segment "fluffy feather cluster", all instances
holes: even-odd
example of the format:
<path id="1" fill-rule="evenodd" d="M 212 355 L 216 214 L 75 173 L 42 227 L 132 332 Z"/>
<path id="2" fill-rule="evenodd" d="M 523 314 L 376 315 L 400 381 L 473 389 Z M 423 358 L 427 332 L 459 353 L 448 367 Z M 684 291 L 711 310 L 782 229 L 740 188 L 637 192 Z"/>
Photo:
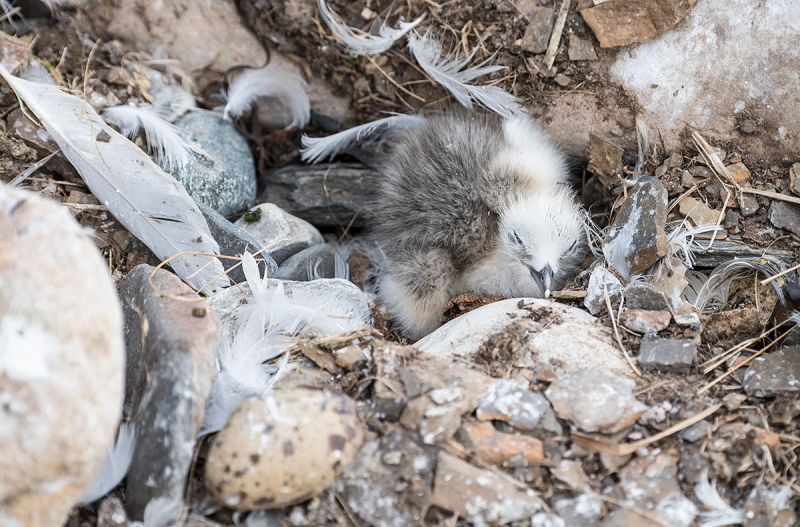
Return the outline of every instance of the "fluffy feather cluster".
<path id="1" fill-rule="evenodd" d="M 278 63 L 271 63 L 261 68 L 255 69 L 247 69 L 236 75 L 221 95 L 226 102 L 223 112 L 224 117 L 237 117 L 243 114 L 258 98 L 265 97 L 273 98 L 280 102 L 286 114 L 292 120 L 286 128 L 299 127 L 304 127 L 310 119 L 310 105 L 306 90 L 306 83 L 297 72 L 289 70 L 285 65 Z"/>
<path id="2" fill-rule="evenodd" d="M 239 306 L 235 314 L 236 324 L 235 336 L 223 338 L 218 355 L 218 368 L 208 401 L 200 436 L 218 431 L 243 399 L 250 397 L 265 397 L 270 391 L 275 381 L 290 370 L 288 350 L 298 339 L 364 328 L 369 320 L 369 311 L 353 312 L 351 306 L 333 295 L 323 295 L 318 292 L 309 293 L 297 288 L 287 292 L 281 282 L 260 276 L 255 258 L 247 252 L 242 257 L 243 269 L 252 298 L 247 304 Z M 265 363 L 283 354 L 283 358 L 276 364 Z M 222 335 L 231 335 L 230 328 L 225 328 Z"/>

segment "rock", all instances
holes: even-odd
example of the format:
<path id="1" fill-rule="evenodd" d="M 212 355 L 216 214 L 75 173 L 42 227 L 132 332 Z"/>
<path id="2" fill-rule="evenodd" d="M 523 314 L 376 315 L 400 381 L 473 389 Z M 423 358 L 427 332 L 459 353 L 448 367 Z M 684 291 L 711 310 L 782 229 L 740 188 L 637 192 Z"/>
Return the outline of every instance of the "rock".
<path id="1" fill-rule="evenodd" d="M 615 433 L 635 422 L 648 407 L 633 398 L 634 380 L 618 376 L 606 369 L 595 370 L 577 371 L 559 375 L 545 392 L 559 418 L 571 421 L 580 429 L 587 432 Z"/>
<path id="2" fill-rule="evenodd" d="M 360 448 L 364 438 L 364 430 L 356 412 L 356 403 L 346 395 L 332 390 L 306 387 L 284 390 L 276 390 L 264 399 L 250 398 L 243 401 L 214 439 L 207 457 L 204 476 L 206 488 L 222 503 L 231 508 L 242 510 L 283 508 L 309 499 L 331 485 L 336 477 L 348 466 Z"/>
<path id="3" fill-rule="evenodd" d="M 692 339 L 651 339 L 642 341 L 639 354 L 637 360 L 643 371 L 650 371 L 671 372 L 685 374 L 690 372 L 696 353 L 696 341 Z"/>
<path id="4" fill-rule="evenodd" d="M 597 136 L 590 134 L 589 144 L 586 151 L 586 156 L 588 160 L 587 170 L 592 173 L 597 175 L 603 185 L 609 185 L 616 181 L 620 178 L 622 167 L 622 158 L 624 150 L 618 146 Z"/>
<path id="5" fill-rule="evenodd" d="M 7 118 L 7 126 L 9 133 L 23 141 L 38 154 L 40 159 L 56 151 L 60 151 L 45 165 L 71 181 L 81 180 L 80 176 L 73 166 L 66 158 L 58 145 L 49 133 L 43 128 L 32 122 L 20 109 L 11 112 Z"/>
<path id="6" fill-rule="evenodd" d="M 211 208 L 201 203 L 196 203 L 206 220 L 212 235 L 219 245 L 221 255 L 239 257 L 246 251 L 252 254 L 258 251 L 261 247 L 260 243 L 242 229 L 235 225 Z M 241 261 L 224 258 L 219 258 L 226 270 L 236 266 L 232 271 L 228 271 L 228 277 L 235 283 L 240 284 L 246 281 L 241 265 L 236 265 Z M 278 265 L 270 255 L 263 252 L 256 256 L 259 266 L 259 270 L 262 275 L 266 272 L 271 277 L 278 269 Z"/>
<path id="7" fill-rule="evenodd" d="M 642 176 L 631 190 L 629 195 L 614 221 L 603 244 L 603 252 L 607 261 L 624 277 L 629 277 L 643 272 L 667 253 L 665 229 L 666 220 L 667 192 L 661 183 L 654 177 Z"/>
<path id="8" fill-rule="evenodd" d="M 652 0 L 634 3 L 627 2 L 623 0 L 611 0 L 580 11 L 584 20 L 594 33 L 603 48 L 626 46 L 634 44 L 647 42 L 670 30 L 686 15 L 697 0 Z"/>
<path id="9" fill-rule="evenodd" d="M 625 305 L 632 309 L 640 310 L 663 311 L 669 311 L 670 307 L 666 295 L 652 284 L 644 283 L 642 284 L 635 284 L 626 288 L 624 293 L 625 299 Z"/>
<path id="10" fill-rule="evenodd" d="M 522 430 L 534 430 L 545 413 L 550 407 L 549 403 L 544 397 L 537 393 L 519 388 L 510 382 L 499 378 L 477 408 L 476 415 L 477 419 L 481 421 L 497 420 L 509 423 L 513 426 Z"/>
<path id="11" fill-rule="evenodd" d="M 570 35 L 568 51 L 568 56 L 570 61 L 592 61 L 597 60 L 597 56 L 593 48 L 591 41 L 579 38 L 573 35 Z"/>
<path id="12" fill-rule="evenodd" d="M 346 264 L 338 256 L 335 250 L 329 245 L 322 243 L 307 248 L 287 258 L 281 265 L 280 269 L 274 274 L 274 278 L 287 280 L 304 281 L 337 277 L 337 267 L 339 267 L 339 278 L 347 279 Z"/>
<path id="13" fill-rule="evenodd" d="M 97 527 L 130 527 L 130 522 L 127 516 L 124 505 L 118 497 L 110 496 L 103 499 L 98 508 L 97 513 Z"/>
<path id="14" fill-rule="evenodd" d="M 179 60 L 182 70 L 193 73 L 200 72 L 201 88 L 205 85 L 204 79 L 216 81 L 230 68 L 237 65 L 262 66 L 266 61 L 267 55 L 255 35 L 247 29 L 234 4 L 224 2 L 219 4 L 205 3 L 196 6 L 192 0 L 173 0 L 165 3 L 153 4 L 147 0 L 134 0 L 118 3 L 111 0 L 102 0 L 87 11 L 93 27 L 106 41 L 118 40 L 124 44 L 124 49 L 134 49 L 154 55 L 164 53 L 168 58 Z M 205 29 L 201 32 L 197 31 L 198 26 Z"/>
<path id="15" fill-rule="evenodd" d="M 681 438 L 689 442 L 694 443 L 701 439 L 709 437 L 709 432 L 711 432 L 713 427 L 707 420 L 702 420 L 688 427 L 681 432 Z"/>
<path id="16" fill-rule="evenodd" d="M 605 298 L 606 292 L 613 307 L 618 306 L 622 296 L 622 286 L 618 278 L 606 268 L 599 266 L 592 271 L 587 289 L 587 294 L 584 300 L 584 305 L 589 311 L 593 315 L 597 316 L 607 312 L 608 309 Z"/>
<path id="17" fill-rule="evenodd" d="M 254 207 L 247 213 L 237 220 L 234 224 L 255 238 L 265 250 L 279 265 L 289 257 L 313 245 L 324 243 L 322 236 L 316 228 L 306 221 L 287 213 L 274 204 L 264 203 Z"/>
<path id="18" fill-rule="evenodd" d="M 459 317 L 441 327 L 415 344 L 416 349 L 437 357 L 462 357 L 473 361 L 488 339 L 506 340 L 505 335 L 524 335 L 524 340 L 515 347 L 525 347 L 536 352 L 537 367 L 542 369 L 549 368 L 557 373 L 598 368 L 606 368 L 620 375 L 628 376 L 633 373 L 614 342 L 611 330 L 581 309 L 551 302 L 543 299 L 509 299 L 484 306 Z"/>
<path id="19" fill-rule="evenodd" d="M 758 212 L 760 204 L 756 195 L 745 193 L 738 193 L 736 199 L 742 216 L 751 216 Z"/>
<path id="20" fill-rule="evenodd" d="M 682 327 L 690 327 L 694 326 L 699 329 L 701 327 L 701 323 L 699 314 L 694 312 L 689 313 L 674 315 L 675 324 Z"/>
<path id="21" fill-rule="evenodd" d="M 126 506 L 131 519 L 142 520 L 147 503 L 156 498 L 182 500 L 193 459 L 195 440 L 202 421 L 216 366 L 216 358 L 220 337 L 219 323 L 205 302 L 175 275 L 160 269 L 151 277 L 155 288 L 148 282 L 154 267 L 140 264 L 130 272 L 120 284 L 119 294 L 123 304 L 127 354 L 125 411 L 128 418 L 136 427 L 136 443 L 132 463 L 126 479 Z M 198 300 L 193 302 L 181 301 L 182 297 Z"/>
<path id="22" fill-rule="evenodd" d="M 748 119 L 746 119 L 741 121 L 740 125 L 740 129 L 742 133 L 747 134 L 751 134 L 756 133 L 759 129 L 755 121 Z"/>
<path id="23" fill-rule="evenodd" d="M 457 437 L 469 450 L 473 452 L 484 462 L 503 466 L 517 458 L 524 460 L 523 466 L 536 466 L 545 459 L 543 444 L 541 440 L 526 435 L 501 433 L 489 422 L 482 423 L 465 423 L 460 434 Z"/>
<path id="24" fill-rule="evenodd" d="M 791 87 L 794 80 L 792 65 L 800 62 L 800 48 L 792 44 L 800 35 L 800 28 L 787 17 L 787 7 L 782 4 L 754 4 L 748 0 L 713 0 L 697 3 L 675 29 L 639 47 L 634 55 L 622 51 L 609 71 L 635 97 L 643 110 L 642 118 L 650 130 L 658 129 L 667 150 L 681 148 L 687 130 L 696 130 L 708 140 L 732 142 L 754 159 L 777 160 L 785 156 L 789 159 L 800 157 L 800 144 L 796 139 L 800 134 L 800 93 Z M 738 133 L 737 120 L 745 116 L 758 122 L 763 133 L 748 135 Z M 721 49 L 731 50 L 710 69 L 705 62 L 692 57 L 712 56 Z M 740 82 L 724 82 L 729 71 L 735 71 Z M 631 4 L 620 0 L 596 6 L 600 8 L 610 4 L 650 5 L 654 2 Z"/>
<path id="25" fill-rule="evenodd" d="M 563 87 L 564 87 L 568 86 L 570 82 L 570 78 L 567 76 L 561 73 L 560 73 L 556 75 L 554 79 L 557 84 Z"/>
<path id="26" fill-rule="evenodd" d="M 238 213 L 255 203 L 256 193 L 256 174 L 252 156 L 246 141 L 236 130 L 232 123 L 208 112 L 192 112 L 175 122 L 179 133 L 187 140 L 198 143 L 206 154 L 195 158 L 187 164 L 172 171 L 172 175 L 183 184 L 187 191 L 196 201 L 201 202 L 224 216 L 230 216 Z"/>
<path id="27" fill-rule="evenodd" d="M 301 165 L 290 165 L 270 173 L 265 178 L 267 187 L 258 198 L 258 202 L 273 203 L 289 213 L 320 227 L 345 227 L 352 223 L 351 228 L 363 228 L 366 224 L 367 215 L 363 205 L 366 199 L 366 185 L 369 180 L 380 177 L 375 170 L 358 163 L 337 163 L 333 164 Z"/>
<path id="28" fill-rule="evenodd" d="M 677 467 L 667 454 L 636 457 L 619 472 L 620 483 L 617 488 L 625 494 L 625 502 L 630 506 L 645 510 L 659 522 L 651 521 L 627 507 L 618 508 L 602 523 L 603 527 L 622 527 L 626 526 L 653 527 L 666 524 L 676 527 L 689 527 L 696 516 L 697 509 L 693 502 L 684 496 L 676 478 Z"/>
<path id="29" fill-rule="evenodd" d="M 794 163 L 790 168 L 789 172 L 790 180 L 789 189 L 796 195 L 800 195 L 800 179 L 798 179 L 798 175 L 800 175 L 800 163 Z"/>
<path id="30" fill-rule="evenodd" d="M 391 527 L 404 527 L 420 524 L 430 502 L 433 485 L 435 462 L 435 450 L 431 447 L 421 445 L 412 438 L 410 433 L 391 432 L 381 438 L 368 440 L 334 486 L 352 513 L 367 524 Z"/>
<path id="31" fill-rule="evenodd" d="M 780 260 L 789 261 L 794 257 L 791 251 L 768 249 L 750 246 L 746 244 L 737 242 L 715 240 L 713 244 L 709 249 L 705 249 L 707 243 L 702 244 L 703 246 L 697 250 L 693 250 L 693 255 L 695 259 L 694 268 L 705 268 L 712 269 L 736 257 L 760 257 L 764 255 L 772 256 Z"/>
<path id="32" fill-rule="evenodd" d="M 273 279 L 268 279 L 265 285 L 267 291 L 282 286 L 287 296 L 292 298 L 295 291 L 324 298 L 335 298 L 354 319 L 368 321 L 370 317 L 370 309 L 365 294 L 353 284 L 343 279 L 324 279 L 305 282 L 297 282 Z M 235 312 L 239 305 L 247 302 L 252 296 L 249 286 L 245 282 L 237 287 L 231 287 L 218 292 L 207 298 L 206 302 L 219 320 L 222 327 L 228 327 L 233 335 L 238 327 L 235 321 Z M 310 329 L 314 329 L 313 318 L 310 322 Z"/>
<path id="33" fill-rule="evenodd" d="M 589 478 L 586 474 L 581 464 L 576 461 L 563 459 L 550 469 L 553 476 L 565 484 L 574 492 L 582 492 L 589 486 L 590 482 Z"/>
<path id="34" fill-rule="evenodd" d="M 555 18 L 554 9 L 551 7 L 538 7 L 530 17 L 530 22 L 525 31 L 522 41 L 522 49 L 527 52 L 535 54 L 544 53 L 547 49 Z"/>
<path id="35" fill-rule="evenodd" d="M 106 458 L 107 449 L 113 442 L 121 414 L 124 385 L 124 344 L 122 336 L 122 315 L 106 263 L 100 256 L 88 231 L 72 218 L 66 208 L 36 194 L 0 185 L 0 358 L 0 490 L 0 524 L 12 526 L 64 526 L 70 509 L 77 503 Z"/>
<path id="36" fill-rule="evenodd" d="M 770 221 L 775 227 L 784 228 L 796 235 L 800 236 L 800 207 L 799 205 L 779 200 L 773 200 L 769 210 L 769 217 Z"/>
<path id="37" fill-rule="evenodd" d="M 740 163 L 731 164 L 726 167 L 729 173 L 733 180 L 740 184 L 743 184 L 749 181 L 751 177 L 751 174 L 749 170 L 743 163 L 739 162 Z"/>
<path id="38" fill-rule="evenodd" d="M 697 199 L 686 197 L 679 203 L 679 209 L 682 214 L 692 220 L 694 226 L 709 225 L 716 225 L 719 218 L 720 212 L 710 208 L 709 206 Z"/>
<path id="39" fill-rule="evenodd" d="M 526 520 L 543 508 L 543 501 L 531 490 L 525 491 L 489 470 L 477 468 L 444 451 L 439 451 L 435 474 L 434 487 L 431 504 L 456 514 L 461 518 L 472 523 L 481 525 L 491 523 L 500 525 L 516 521 Z"/>
<path id="40" fill-rule="evenodd" d="M 557 499 L 554 503 L 554 511 L 563 519 L 567 526 L 572 526 L 593 527 L 598 523 L 603 514 L 603 505 L 602 501 L 591 493 L 583 493 L 573 499 Z"/>
<path id="41" fill-rule="evenodd" d="M 748 396 L 763 397 L 770 397 L 785 393 L 795 393 L 800 391 L 800 346 L 792 346 L 783 348 L 768 354 L 758 357 L 752 361 L 743 379 L 743 386 Z"/>
<path id="42" fill-rule="evenodd" d="M 733 411 L 737 409 L 747 400 L 747 396 L 743 394 L 732 393 L 727 395 L 723 399 L 723 404 L 729 411 Z"/>
<path id="43" fill-rule="evenodd" d="M 627 308 L 623 310 L 619 317 L 619 322 L 629 330 L 644 334 L 652 333 L 656 333 L 668 327 L 672 317 L 670 311 L 659 311 Z"/>

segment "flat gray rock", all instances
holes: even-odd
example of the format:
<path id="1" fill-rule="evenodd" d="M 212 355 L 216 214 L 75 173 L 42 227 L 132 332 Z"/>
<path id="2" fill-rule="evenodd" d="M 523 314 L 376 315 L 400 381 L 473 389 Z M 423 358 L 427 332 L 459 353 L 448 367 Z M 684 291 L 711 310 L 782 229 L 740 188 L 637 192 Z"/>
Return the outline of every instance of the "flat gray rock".
<path id="1" fill-rule="evenodd" d="M 776 227 L 780 228 L 784 228 L 796 235 L 800 236 L 800 205 L 778 200 L 774 200 L 770 206 L 769 215 L 770 222 Z"/>
<path id="2" fill-rule="evenodd" d="M 522 47 L 524 51 L 535 54 L 544 53 L 547 49 L 555 18 L 555 13 L 553 7 L 537 6 L 529 16 L 530 22 L 526 29 L 522 39 Z"/>
<path id="3" fill-rule="evenodd" d="M 624 309 L 619 317 L 619 322 L 629 330 L 644 334 L 652 333 L 656 333 L 668 327 L 672 317 L 671 313 L 668 311 L 644 310 L 640 309 Z"/>
<path id="4" fill-rule="evenodd" d="M 665 230 L 667 201 L 668 197 L 667 191 L 656 177 L 647 176 L 639 178 L 613 223 L 603 244 L 603 252 L 607 262 L 625 278 L 641 273 L 651 266 L 661 257 L 665 256 L 667 251 Z"/>
<path id="5" fill-rule="evenodd" d="M 341 163 L 325 164 L 312 165 L 290 165 L 265 175 L 266 188 L 259 197 L 258 202 L 272 203 L 294 215 L 321 227 L 345 227 L 352 223 L 351 228 L 360 228 L 366 225 L 367 212 L 364 208 L 368 180 L 380 177 L 375 170 L 358 163 Z"/>
<path id="6" fill-rule="evenodd" d="M 209 206 L 198 202 L 198 207 L 206 220 L 212 235 L 219 245 L 221 255 L 239 257 L 246 251 L 252 254 L 260 250 L 261 244 L 254 238 L 242 229 L 232 223 Z M 238 260 L 220 258 L 223 268 L 227 270 L 235 266 L 233 270 L 228 272 L 228 277 L 235 283 L 242 283 L 246 280 L 241 266 Z M 262 252 L 256 256 L 261 274 L 266 272 L 272 276 L 278 269 L 278 265 L 270 255 Z"/>
<path id="7" fill-rule="evenodd" d="M 126 479 L 126 507 L 132 520 L 142 520 L 146 505 L 154 498 L 164 498 L 182 501 L 193 458 L 195 442 L 213 379 L 220 338 L 219 324 L 213 312 L 201 298 L 176 276 L 161 269 L 151 279 L 158 290 L 180 297 L 198 298 L 196 302 L 185 302 L 159 294 L 147 281 L 154 267 L 139 264 L 121 281 L 119 293 L 125 315 L 125 337 L 128 356 L 125 410 L 130 421 L 136 425 L 137 437 L 132 463 Z"/>
<path id="8" fill-rule="evenodd" d="M 688 374 L 694 361 L 696 353 L 696 343 L 694 339 L 651 339 L 642 341 L 637 359 L 639 364 L 643 370 L 650 371 L 672 372 L 684 374 Z"/>
<path id="9" fill-rule="evenodd" d="M 196 202 L 202 203 L 215 210 L 223 216 L 230 216 L 238 213 L 255 203 L 256 193 L 256 173 L 253 159 L 246 140 L 237 132 L 232 123 L 207 112 L 191 112 L 174 123 L 180 134 L 189 141 L 198 143 L 207 155 L 198 157 L 186 165 L 172 171 L 172 175 L 181 183 Z"/>
<path id="10" fill-rule="evenodd" d="M 645 283 L 646 284 L 635 284 L 626 288 L 624 292 L 626 306 L 632 309 L 663 311 L 669 311 L 670 307 L 666 295 L 654 285 Z"/>
<path id="11" fill-rule="evenodd" d="M 346 263 L 338 257 L 335 250 L 329 244 L 322 244 L 314 245 L 286 259 L 277 271 L 271 275 L 273 278 L 297 281 L 307 281 L 326 278 L 337 278 L 337 258 L 339 262 L 340 272 L 346 274 Z"/>
<path id="12" fill-rule="evenodd" d="M 480 421 L 495 420 L 503 421 L 523 430 L 534 430 L 543 416 L 550 408 L 550 404 L 541 394 L 519 388 L 509 381 L 501 379 L 496 381 L 476 410 L 476 416 Z"/>
<path id="13" fill-rule="evenodd" d="M 508 299 L 487 305 L 460 316 L 444 325 L 415 344 L 419 350 L 440 358 L 459 357 L 473 359 L 485 343 L 494 336 L 503 332 L 514 334 L 524 333 L 528 336 L 518 345 L 527 347 L 536 355 L 536 368 L 547 368 L 559 373 L 600 368 L 606 368 L 621 376 L 632 376 L 633 372 L 614 341 L 611 330 L 594 317 L 579 308 L 557 303 L 544 299 Z"/>
<path id="14" fill-rule="evenodd" d="M 263 203 L 254 207 L 233 224 L 237 226 L 257 240 L 262 248 L 266 248 L 264 252 L 268 254 L 280 265 L 289 257 L 311 246 L 324 243 L 322 236 L 316 228 L 305 220 L 293 216 L 274 204 L 268 203 Z"/>
<path id="15" fill-rule="evenodd" d="M 618 278 L 606 268 L 599 266 L 592 271 L 587 289 L 587 294 L 584 300 L 584 306 L 588 309 L 591 314 L 597 316 L 608 311 L 605 299 L 607 293 L 612 306 L 618 306 L 622 296 L 622 285 Z"/>
<path id="16" fill-rule="evenodd" d="M 743 386 L 748 396 L 765 397 L 775 396 L 785 393 L 795 393 L 800 391 L 800 346 L 792 346 L 783 348 L 771 353 L 760 356 L 753 360 L 743 378 Z"/>

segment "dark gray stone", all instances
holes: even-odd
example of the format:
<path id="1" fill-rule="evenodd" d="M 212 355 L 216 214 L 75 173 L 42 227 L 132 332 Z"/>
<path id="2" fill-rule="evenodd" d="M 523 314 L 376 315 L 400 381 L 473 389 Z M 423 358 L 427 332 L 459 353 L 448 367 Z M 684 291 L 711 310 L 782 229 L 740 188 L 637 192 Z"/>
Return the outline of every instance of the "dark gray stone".
<path id="1" fill-rule="evenodd" d="M 246 140 L 237 132 L 232 123 L 208 112 L 191 112 L 175 123 L 180 134 L 188 140 L 198 143 L 207 155 L 198 157 L 189 163 L 172 171 L 172 175 L 183 185 L 196 202 L 200 202 L 212 208 L 224 216 L 230 216 L 238 213 L 255 203 L 256 193 L 256 173 L 253 159 Z"/>
<path id="2" fill-rule="evenodd" d="M 60 149 L 57 143 L 45 129 L 32 122 L 20 109 L 11 112 L 6 119 L 8 131 L 11 135 L 19 138 L 32 149 L 36 151 L 40 159 Z M 48 162 L 46 166 L 70 180 L 81 180 L 81 177 L 63 153 L 59 152 Z"/>
<path id="3" fill-rule="evenodd" d="M 159 497 L 182 501 L 193 458 L 196 435 L 202 421 L 206 401 L 211 388 L 220 336 L 219 324 L 213 312 L 199 296 L 176 276 L 164 270 L 157 271 L 152 279 L 155 289 L 148 281 L 154 267 L 140 264 L 130 272 L 120 284 L 119 293 L 125 317 L 125 336 L 127 353 L 125 415 L 136 427 L 136 445 L 126 481 L 126 507 L 132 520 L 142 520 L 146 505 L 153 499 Z M 185 298 L 197 298 L 197 302 L 188 302 L 161 295 L 159 291 Z"/>
<path id="4" fill-rule="evenodd" d="M 790 251 L 758 248 L 749 246 L 743 243 L 716 240 L 710 248 L 706 250 L 707 243 L 701 243 L 702 247 L 693 250 L 693 255 L 695 259 L 693 267 L 711 269 L 715 268 L 721 264 L 738 257 L 760 257 L 763 255 L 773 256 L 784 261 L 792 261 L 795 255 Z"/>
<path id="5" fill-rule="evenodd" d="M 365 443 L 356 457 L 333 486 L 350 510 L 366 525 L 379 525 L 389 527 L 402 527 L 420 524 L 421 519 L 427 511 L 432 496 L 435 461 L 435 449 L 416 442 L 410 433 L 391 432 L 381 439 L 374 439 Z"/>
<path id="6" fill-rule="evenodd" d="M 219 245 L 221 255 L 240 257 L 246 250 L 252 254 L 261 249 L 260 243 L 246 232 L 235 225 L 211 208 L 201 203 L 197 204 L 207 222 L 212 235 Z M 233 270 L 228 272 L 228 277 L 235 283 L 243 283 L 246 279 L 239 261 L 225 258 L 219 258 L 225 270 L 237 266 Z M 261 253 L 256 256 L 259 266 L 262 276 L 265 271 L 272 276 L 278 269 L 278 265 L 269 254 Z"/>
<path id="7" fill-rule="evenodd" d="M 365 227 L 367 215 L 364 206 L 368 181 L 379 176 L 375 170 L 358 163 L 341 163 L 339 164 L 291 165 L 271 173 L 264 178 L 266 186 L 258 201 L 276 204 L 284 210 L 319 227 L 345 228 L 352 222 L 351 228 Z"/>
<path id="8" fill-rule="evenodd" d="M 673 372 L 683 374 L 688 374 L 694 361 L 696 353 L 696 343 L 694 339 L 653 339 L 642 341 L 639 354 L 637 360 L 642 369 L 648 371 Z"/>
<path id="9" fill-rule="evenodd" d="M 329 245 L 323 243 L 312 246 L 286 259 L 272 278 L 299 281 L 306 281 L 324 278 L 336 278 L 336 269 L 337 255 L 335 250 Z"/>
<path id="10" fill-rule="evenodd" d="M 756 195 L 745 193 L 739 193 L 737 196 L 737 200 L 739 207 L 742 216 L 750 216 L 754 214 L 758 211 L 759 207 L 758 197 Z"/>
<path id="11" fill-rule="evenodd" d="M 569 40 L 568 55 L 570 61 L 578 61 L 597 60 L 597 56 L 593 48 L 591 41 L 582 39 L 572 35 Z"/>
<path id="12" fill-rule="evenodd" d="M 667 252 L 665 231 L 666 213 L 668 194 L 662 184 L 655 177 L 641 177 L 636 185 L 631 189 L 630 194 L 613 223 L 603 245 L 603 251 L 607 262 L 625 277 L 640 274 L 652 265 Z"/>
<path id="13" fill-rule="evenodd" d="M 743 386 L 748 396 L 769 397 L 785 393 L 792 393 L 800 391 L 800 346 L 792 346 L 783 348 L 771 353 L 759 357 L 753 360 L 743 378 Z"/>
<path id="14" fill-rule="evenodd" d="M 660 311 L 669 311 L 669 305 L 665 294 L 651 284 L 636 284 L 626 288 L 624 292 L 625 302 L 625 306 L 631 309 L 653 310 Z"/>
<path id="15" fill-rule="evenodd" d="M 272 203 L 263 203 L 253 208 L 247 213 L 237 220 L 234 225 L 245 231 L 257 240 L 261 248 L 265 248 L 264 253 L 268 254 L 280 265 L 289 257 L 307 248 L 324 242 L 323 237 L 315 227 L 306 221 L 288 213 Z"/>
<path id="16" fill-rule="evenodd" d="M 541 7 L 536 9 L 530 18 L 530 22 L 524 34 L 521 47 L 526 52 L 535 54 L 544 53 L 547 49 L 550 37 L 555 20 L 554 9 L 550 7 Z"/>
<path id="17" fill-rule="evenodd" d="M 541 394 L 519 388 L 507 380 L 500 379 L 496 381 L 478 407 L 476 413 L 477 418 L 482 421 L 495 420 L 506 422 L 521 430 L 534 430 L 545 413 L 550 408 L 550 404 Z"/>
<path id="18" fill-rule="evenodd" d="M 785 229 L 800 237 L 800 205 L 795 204 L 779 200 L 774 200 L 770 207 L 769 214 L 769 218 L 772 224 L 776 227 Z"/>
<path id="19" fill-rule="evenodd" d="M 690 426 L 682 431 L 681 438 L 692 443 L 696 442 L 708 436 L 708 432 L 712 429 L 712 425 L 706 420 L 702 420 Z"/>

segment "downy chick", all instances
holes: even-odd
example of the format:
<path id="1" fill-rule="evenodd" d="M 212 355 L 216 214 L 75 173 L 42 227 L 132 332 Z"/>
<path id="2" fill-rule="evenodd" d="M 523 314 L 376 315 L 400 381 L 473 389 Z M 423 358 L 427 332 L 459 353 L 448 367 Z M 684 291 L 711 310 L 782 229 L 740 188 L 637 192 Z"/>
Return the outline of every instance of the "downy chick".
<path id="1" fill-rule="evenodd" d="M 561 287 L 581 257 L 586 244 L 581 209 L 567 181 L 568 171 L 564 157 L 526 116 L 504 119 L 491 115 L 458 111 L 428 118 L 396 135 L 375 179 L 370 206 L 373 230 L 387 259 L 378 282 L 378 294 L 402 330 L 410 338 L 421 338 L 441 325 L 443 308 L 447 300 L 464 292 L 511 297 L 544 297 Z"/>

